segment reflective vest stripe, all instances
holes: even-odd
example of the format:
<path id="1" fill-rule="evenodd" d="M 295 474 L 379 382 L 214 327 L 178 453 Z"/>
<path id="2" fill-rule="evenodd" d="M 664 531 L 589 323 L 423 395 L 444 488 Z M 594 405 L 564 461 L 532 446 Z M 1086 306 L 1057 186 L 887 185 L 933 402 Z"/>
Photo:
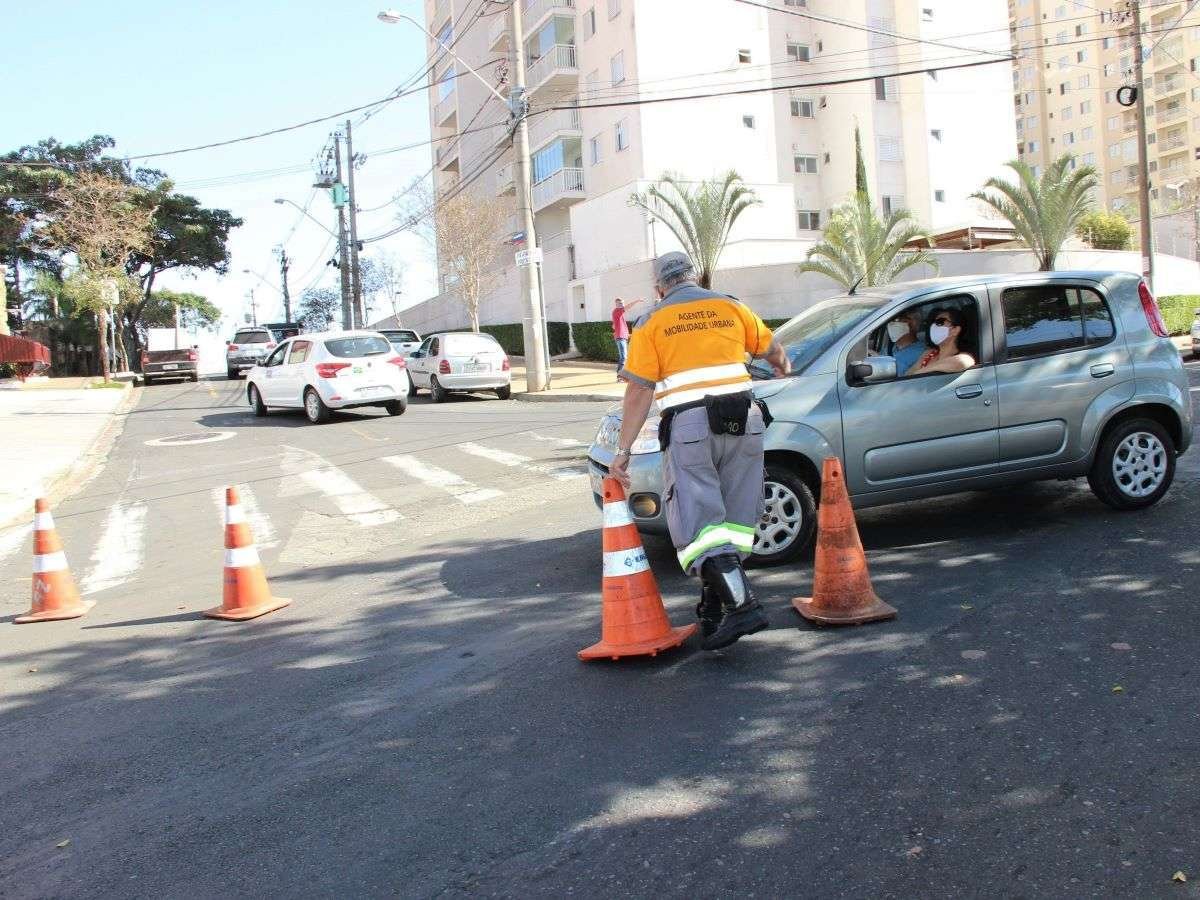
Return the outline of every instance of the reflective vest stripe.
<path id="1" fill-rule="evenodd" d="M 658 387 L 664 394 L 685 387 L 695 387 L 710 383 L 720 383 L 735 378 L 748 379 L 746 365 L 739 363 L 701 367 L 669 375 L 659 382 Z"/>
<path id="2" fill-rule="evenodd" d="M 658 399 L 659 406 L 663 409 L 700 400 L 707 396 L 717 396 L 727 394 L 741 393 L 748 390 L 750 383 L 749 377 L 739 382 L 700 388 L 681 390 Z"/>
<path id="3" fill-rule="evenodd" d="M 693 562 L 704 553 L 727 544 L 732 546 L 737 551 L 748 554 L 752 550 L 755 532 L 755 528 L 734 523 L 727 522 L 708 526 L 701 530 L 694 540 L 678 552 L 678 559 L 685 572 Z"/>

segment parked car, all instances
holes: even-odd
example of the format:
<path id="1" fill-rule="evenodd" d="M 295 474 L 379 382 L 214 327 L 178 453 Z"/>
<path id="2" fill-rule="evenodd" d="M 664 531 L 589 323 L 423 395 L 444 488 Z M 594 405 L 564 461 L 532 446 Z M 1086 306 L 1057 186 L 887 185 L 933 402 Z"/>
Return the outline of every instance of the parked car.
<path id="1" fill-rule="evenodd" d="M 419 349 L 408 356 L 409 370 L 414 394 L 420 389 L 428 389 L 434 403 L 443 402 L 450 393 L 459 392 L 494 391 L 501 400 L 511 397 L 511 374 L 509 357 L 491 335 L 471 332 L 450 332 L 427 336 Z"/>
<path id="2" fill-rule="evenodd" d="M 379 329 L 379 333 L 388 339 L 396 351 L 406 356 L 420 347 L 422 340 L 418 333 L 410 329 Z"/>
<path id="3" fill-rule="evenodd" d="M 261 362 L 269 352 L 276 348 L 278 340 L 268 327 L 255 327 L 240 328 L 227 344 L 226 354 L 227 362 L 227 376 L 231 379 L 239 377 L 242 373 Z"/>
<path id="4" fill-rule="evenodd" d="M 1191 328 L 1190 333 L 1192 345 L 1191 356 L 1192 359 L 1200 359 L 1200 308 L 1195 311 L 1194 319 Z"/>
<path id="5" fill-rule="evenodd" d="M 196 347 L 182 349 L 160 350 L 142 350 L 140 356 L 143 385 L 148 386 L 154 382 L 168 379 L 187 379 L 193 382 L 198 381 L 198 351 Z"/>
<path id="6" fill-rule="evenodd" d="M 818 303 L 775 332 L 792 363 L 792 375 L 777 379 L 761 362 L 750 363 L 754 393 L 767 402 L 774 419 L 766 434 L 765 511 L 758 528 L 753 558 L 767 566 L 797 559 L 813 540 L 823 458 L 840 456 L 854 506 L 861 508 L 1035 480 L 1086 477 L 1099 500 L 1118 510 L 1142 509 L 1158 502 L 1172 484 L 1177 456 L 1188 449 L 1192 434 L 1192 410 L 1187 376 L 1148 285 L 1134 274 L 1094 272 L 1059 272 L 1028 275 L 990 275 L 932 280 L 871 289 Z M 885 325 L 903 311 L 917 312 L 924 337 L 933 311 L 952 307 L 966 317 L 965 338 L 978 364 L 962 373 L 917 375 L 897 373 Z M 630 502 L 635 521 L 644 531 L 665 533 L 660 451 L 653 419 L 632 449 Z M 601 483 L 616 450 L 620 411 L 605 416 L 589 453 L 593 492 L 599 504 Z"/>
<path id="7" fill-rule="evenodd" d="M 262 363 L 251 368 L 247 376 L 247 399 L 256 416 L 265 416 L 271 407 L 302 408 L 310 421 L 317 424 L 328 421 L 332 410 L 368 406 L 382 406 L 390 415 L 402 415 L 407 407 L 408 383 L 405 358 L 395 353 L 388 341 L 379 333 L 367 331 L 344 331 L 305 334 L 290 338 L 278 346 Z"/>

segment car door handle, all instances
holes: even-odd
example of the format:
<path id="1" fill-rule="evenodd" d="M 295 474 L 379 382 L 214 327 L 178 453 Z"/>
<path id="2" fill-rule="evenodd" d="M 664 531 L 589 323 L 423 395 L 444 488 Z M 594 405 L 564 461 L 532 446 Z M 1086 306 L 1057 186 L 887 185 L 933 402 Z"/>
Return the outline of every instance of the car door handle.
<path id="1" fill-rule="evenodd" d="M 961 399 L 968 399 L 980 396 L 983 392 L 982 386 L 978 384 L 959 386 L 955 392 L 957 397 Z"/>
<path id="2" fill-rule="evenodd" d="M 1114 374 L 1116 368 L 1111 364 L 1099 364 L 1091 367 L 1090 371 L 1093 378 L 1102 378 Z"/>

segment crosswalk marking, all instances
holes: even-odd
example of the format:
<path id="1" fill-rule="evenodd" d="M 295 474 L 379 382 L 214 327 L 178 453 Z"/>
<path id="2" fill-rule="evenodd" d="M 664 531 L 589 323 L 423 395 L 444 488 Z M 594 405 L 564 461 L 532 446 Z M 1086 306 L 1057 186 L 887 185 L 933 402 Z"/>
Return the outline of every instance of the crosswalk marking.
<path id="1" fill-rule="evenodd" d="M 27 523 L 22 525 L 15 526 L 10 529 L 0 533 L 0 563 L 2 563 L 20 547 L 30 535 L 32 530 L 32 524 Z"/>
<path id="2" fill-rule="evenodd" d="M 371 527 L 394 522 L 402 518 L 399 512 L 390 508 L 378 498 L 366 491 L 341 470 L 334 467 L 317 454 L 286 445 L 282 469 L 291 478 L 285 478 L 280 492 L 281 496 L 295 496 L 305 492 L 305 488 L 317 491 L 330 498 L 344 515 L 361 527 Z"/>
<path id="3" fill-rule="evenodd" d="M 514 453 L 470 442 L 463 442 L 456 445 L 458 449 L 470 455 L 498 463 L 507 467 L 519 467 L 538 474 L 545 475 L 561 480 L 570 480 L 587 475 L 582 466 L 554 466 L 536 463 L 531 458 Z"/>
<path id="4" fill-rule="evenodd" d="M 100 538 L 91 556 L 91 567 L 81 584 L 82 593 L 86 595 L 120 585 L 131 579 L 140 569 L 144 552 L 145 523 L 148 507 L 143 503 L 117 504 L 111 507 L 102 529 Z"/>
<path id="5" fill-rule="evenodd" d="M 472 504 L 494 499 L 503 495 L 502 491 L 491 489 L 482 489 L 453 472 L 430 465 L 410 456 L 386 456 L 381 459 L 409 476 L 446 492 L 464 504 Z"/>
<path id="6" fill-rule="evenodd" d="M 248 485 L 240 484 L 237 487 L 241 504 L 256 544 L 260 548 L 268 549 L 277 546 L 279 542 L 272 522 L 261 509 L 256 496 Z M 212 490 L 212 497 L 219 514 L 219 519 L 223 529 L 226 504 L 225 488 L 217 487 Z"/>
<path id="7" fill-rule="evenodd" d="M 546 436 L 536 432 L 530 431 L 524 433 L 538 441 L 553 443 L 565 448 L 585 448 L 587 444 L 575 439 L 550 436 Z"/>

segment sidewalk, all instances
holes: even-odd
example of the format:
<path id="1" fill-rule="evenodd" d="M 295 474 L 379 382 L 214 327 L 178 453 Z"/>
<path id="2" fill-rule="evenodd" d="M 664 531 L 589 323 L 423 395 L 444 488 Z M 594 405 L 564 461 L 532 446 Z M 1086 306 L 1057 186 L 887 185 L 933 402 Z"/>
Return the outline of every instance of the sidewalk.
<path id="1" fill-rule="evenodd" d="M 121 389 L 82 389 L 88 379 L 69 379 L 63 378 L 34 383 L 24 389 L 0 389 L 0 434 L 5 435 L 0 447 L 0 469 L 6 476 L 0 483 L 0 528 L 30 519 L 34 500 L 39 496 L 47 496 L 53 504 L 66 495 L 68 486 L 77 486 L 86 478 L 97 459 L 102 457 L 118 429 L 119 417 L 132 403 L 134 395 L 128 384 Z"/>
<path id="2" fill-rule="evenodd" d="M 591 401 L 620 402 L 624 394 L 624 384 L 616 380 L 616 364 L 600 363 L 574 360 L 554 362 L 551 367 L 551 390 L 531 394 L 526 393 L 525 382 L 526 372 L 522 358 L 513 358 L 512 385 L 514 399 L 532 402 L 582 402 Z"/>

